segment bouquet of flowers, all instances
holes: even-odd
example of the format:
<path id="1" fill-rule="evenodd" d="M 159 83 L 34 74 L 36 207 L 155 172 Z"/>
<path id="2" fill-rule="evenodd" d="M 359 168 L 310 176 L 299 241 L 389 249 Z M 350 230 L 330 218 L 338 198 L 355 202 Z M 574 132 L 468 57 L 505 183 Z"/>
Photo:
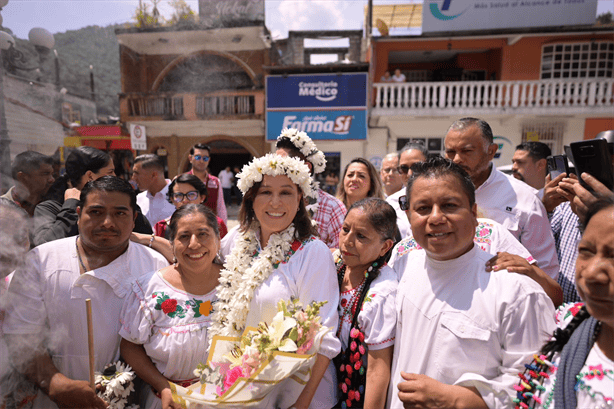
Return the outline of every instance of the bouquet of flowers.
<path id="1" fill-rule="evenodd" d="M 110 409 L 120 409 L 129 408 L 128 404 L 131 393 L 135 391 L 133 382 L 135 375 L 131 367 L 127 364 L 118 361 L 114 363 L 106 365 L 102 373 L 97 371 L 95 374 L 95 385 L 102 385 L 102 390 L 98 390 L 97 395 L 108 403 Z"/>
<path id="2" fill-rule="evenodd" d="M 302 386 L 307 383 L 322 337 L 330 329 L 320 324 L 319 309 L 327 302 L 313 302 L 304 309 L 298 301 L 293 299 L 288 302 L 282 300 L 278 304 L 278 312 L 271 323 L 260 322 L 257 328 L 246 328 L 241 338 L 214 336 L 206 364 L 200 364 L 194 372 L 201 380 L 187 389 L 171 383 L 174 401 L 189 409 L 199 404 L 226 407 L 241 407 L 262 405 L 264 399 L 276 399 L 276 403 L 290 405 L 295 402 L 303 387 L 288 388 L 286 382 L 296 382 Z M 283 391 L 283 394 L 273 393 L 274 390 Z"/>

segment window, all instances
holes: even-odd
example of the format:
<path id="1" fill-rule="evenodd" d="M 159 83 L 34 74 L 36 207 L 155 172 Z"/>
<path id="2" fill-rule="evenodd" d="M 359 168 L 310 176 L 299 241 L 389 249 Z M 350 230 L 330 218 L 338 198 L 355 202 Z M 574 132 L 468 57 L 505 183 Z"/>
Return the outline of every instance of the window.
<path id="1" fill-rule="evenodd" d="M 535 140 L 536 137 L 539 142 L 545 143 L 551 150 L 553 155 L 559 154 L 563 154 L 563 141 L 565 126 L 564 122 L 551 121 L 553 122 L 541 122 L 527 123 L 523 124 L 521 138 L 522 142 L 526 142 L 530 140 Z"/>
<path id="2" fill-rule="evenodd" d="M 612 78 L 613 74 L 614 56 L 614 42 L 601 41 L 603 42 L 570 43 L 560 44 L 550 44 L 542 46 L 541 79 L 580 78 Z"/>

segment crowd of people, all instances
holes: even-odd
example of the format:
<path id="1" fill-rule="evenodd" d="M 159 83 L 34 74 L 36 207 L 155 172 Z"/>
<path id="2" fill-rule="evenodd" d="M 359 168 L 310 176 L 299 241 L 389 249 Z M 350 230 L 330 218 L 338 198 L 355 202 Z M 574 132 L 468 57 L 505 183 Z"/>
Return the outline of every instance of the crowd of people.
<path id="1" fill-rule="evenodd" d="M 190 150 L 191 171 L 170 180 L 164 178 L 164 163 L 154 154 L 136 157 L 132 175 L 141 193 L 116 176 L 108 154 L 86 146 L 75 150 L 66 158 L 66 175 L 54 183 L 48 158 L 33 151 L 18 154 L 13 165 L 14 187 L 1 198 L 0 341 L 0 407 L 69 408 L 105 408 L 109 405 L 88 382 L 89 364 L 85 299 L 92 299 L 95 370 L 122 358 L 140 378 L 135 393 L 141 408 L 182 408 L 171 384 L 186 386 L 198 382 L 193 369 L 205 361 L 214 336 L 240 336 L 246 328 L 273 321 L 279 301 L 322 302 L 320 322 L 331 330 L 323 336 L 306 384 L 289 378 L 255 405 L 261 408 L 575 408 L 610 407 L 614 402 L 614 194 L 591 174 L 549 176 L 546 161 L 551 152 L 540 142 L 525 142 L 515 149 L 511 177 L 497 170 L 492 162 L 497 149 L 489 123 L 476 118 L 461 118 L 450 125 L 444 141 L 445 155 L 431 154 L 421 143 L 409 143 L 399 152 L 386 155 L 379 171 L 364 157 L 351 160 L 340 175 L 335 197 L 320 188 L 315 178 L 326 170 L 326 158 L 305 132 L 284 128 L 277 140 L 274 152 L 254 159 L 238 173 L 224 168 L 219 179 L 208 172 L 212 149 L 200 143 Z M 238 225 L 228 230 L 227 209 L 234 186 L 241 192 Z M 614 140 L 608 142 L 614 165 Z"/>

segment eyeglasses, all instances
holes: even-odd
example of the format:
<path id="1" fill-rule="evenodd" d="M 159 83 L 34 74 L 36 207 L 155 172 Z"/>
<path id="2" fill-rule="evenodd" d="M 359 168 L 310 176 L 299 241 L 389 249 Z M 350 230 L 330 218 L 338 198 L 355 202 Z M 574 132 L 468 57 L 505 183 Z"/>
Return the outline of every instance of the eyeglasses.
<path id="1" fill-rule="evenodd" d="M 407 174 L 410 169 L 410 166 L 404 165 L 400 165 L 397 169 L 399 173 L 404 175 Z"/>
<path id="2" fill-rule="evenodd" d="M 393 174 L 398 173 L 398 169 L 393 167 L 389 168 L 383 168 L 382 171 L 383 173 L 388 174 L 388 173 Z"/>
<path id="3" fill-rule="evenodd" d="M 186 196 L 189 201 L 193 201 L 197 199 L 199 195 L 199 191 L 191 191 L 184 194 L 184 193 L 177 192 L 173 193 L 173 200 L 178 203 L 182 202 Z"/>
<path id="4" fill-rule="evenodd" d="M 202 161 L 207 162 L 211 159 L 210 158 L 209 156 L 195 155 L 194 154 L 193 158 L 198 161 Z"/>
<path id="5" fill-rule="evenodd" d="M 399 197 L 398 202 L 401 210 L 405 211 L 409 210 L 409 205 L 408 200 L 406 195 L 404 195 Z"/>

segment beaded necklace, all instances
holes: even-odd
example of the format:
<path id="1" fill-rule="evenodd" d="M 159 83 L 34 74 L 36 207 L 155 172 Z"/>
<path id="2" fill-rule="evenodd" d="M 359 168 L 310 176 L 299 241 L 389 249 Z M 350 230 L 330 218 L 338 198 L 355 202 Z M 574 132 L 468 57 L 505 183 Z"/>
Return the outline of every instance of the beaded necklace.
<path id="1" fill-rule="evenodd" d="M 360 284 L 356 289 L 348 304 L 343 308 L 337 332 L 337 337 L 339 337 L 343 323 L 343 317 L 347 314 L 352 317 L 347 349 L 334 358 L 334 363 L 337 369 L 337 377 L 341 398 L 341 408 L 345 409 L 349 407 L 361 407 L 364 402 L 364 394 L 366 382 L 366 374 L 365 367 L 362 366 L 364 355 L 368 352 L 364 344 L 364 333 L 358 326 L 357 318 L 360 312 L 360 309 L 370 285 L 373 280 L 372 272 L 381 264 L 379 258 L 365 271 L 363 279 Z M 341 288 L 347 267 L 347 266 L 341 262 L 338 268 L 338 279 L 339 285 Z"/>
<path id="2" fill-rule="evenodd" d="M 556 377 L 552 382 L 552 385 L 547 396 L 542 396 L 546 388 L 543 386 L 545 379 L 549 379 L 551 375 L 555 373 L 558 368 L 552 361 L 556 352 L 553 351 L 546 355 L 533 354 L 534 360 L 529 364 L 524 365 L 526 369 L 523 373 L 518 373 L 520 380 L 518 384 L 513 386 L 518 395 L 512 400 L 515 404 L 514 409 L 521 409 L 535 408 L 538 403 L 544 409 L 548 409 L 552 403 L 556 381 Z M 584 382 L 582 380 L 583 374 L 581 373 L 576 376 L 577 381 L 575 389 L 583 389 Z M 593 336 L 595 342 L 601 329 L 601 322 L 598 323 Z"/>

